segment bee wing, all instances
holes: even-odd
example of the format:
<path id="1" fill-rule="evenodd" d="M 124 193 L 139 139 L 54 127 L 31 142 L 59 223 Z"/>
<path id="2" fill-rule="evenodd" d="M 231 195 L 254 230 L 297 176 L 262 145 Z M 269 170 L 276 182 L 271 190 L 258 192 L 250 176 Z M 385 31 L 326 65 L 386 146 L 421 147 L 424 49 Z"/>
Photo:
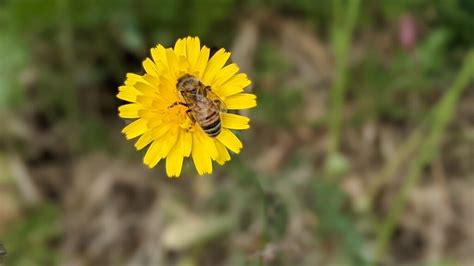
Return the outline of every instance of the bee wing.
<path id="1" fill-rule="evenodd" d="M 227 112 L 227 108 L 224 102 L 220 97 L 210 90 L 210 87 L 207 92 L 207 97 L 212 101 L 218 105 L 221 112 Z"/>

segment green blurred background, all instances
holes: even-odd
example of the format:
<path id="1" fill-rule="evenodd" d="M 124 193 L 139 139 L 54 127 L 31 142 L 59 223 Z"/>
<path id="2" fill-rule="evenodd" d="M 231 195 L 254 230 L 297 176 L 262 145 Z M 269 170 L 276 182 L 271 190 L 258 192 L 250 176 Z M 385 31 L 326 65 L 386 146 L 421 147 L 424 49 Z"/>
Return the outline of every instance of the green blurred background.
<path id="1" fill-rule="evenodd" d="M 179 0 L 175 1 L 131 0 L 0 0 L 0 242 L 8 252 L 0 260 L 5 265 L 312 265 L 413 265 L 428 266 L 474 265 L 474 94 L 472 78 L 474 74 L 474 0 L 403 0 L 399 1 L 337 0 L 332 1 L 298 0 Z M 127 72 L 142 73 L 141 62 L 156 43 L 172 46 L 177 38 L 197 35 L 208 47 L 225 47 L 233 52 L 232 58 L 253 80 L 252 90 L 258 97 L 258 107 L 245 114 L 252 118 L 250 130 L 240 134 L 245 146 L 243 152 L 223 167 L 217 167 L 212 175 L 198 177 L 190 162 L 186 163 L 181 179 L 167 179 L 162 164 L 151 171 L 141 164 L 142 155 L 119 133 L 125 122 L 117 117 L 117 107 L 122 103 L 114 97 Z"/>

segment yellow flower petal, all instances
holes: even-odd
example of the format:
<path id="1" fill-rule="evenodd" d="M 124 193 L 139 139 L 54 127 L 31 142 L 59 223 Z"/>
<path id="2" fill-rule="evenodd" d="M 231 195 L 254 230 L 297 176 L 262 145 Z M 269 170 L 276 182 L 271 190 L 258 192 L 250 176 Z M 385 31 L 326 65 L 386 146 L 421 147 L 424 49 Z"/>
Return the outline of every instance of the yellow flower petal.
<path id="1" fill-rule="evenodd" d="M 221 49 L 215 53 L 211 58 L 208 63 L 206 67 L 204 75 L 202 78 L 202 82 L 205 84 L 210 84 L 210 83 L 214 78 L 218 72 L 222 68 L 229 58 L 230 57 L 230 53 L 225 51 L 225 49 Z"/>
<path id="2" fill-rule="evenodd" d="M 166 74 L 168 74 L 170 79 L 177 80 L 177 78 L 180 78 L 177 75 L 179 71 L 179 63 L 178 59 L 176 55 L 172 49 L 166 49 L 166 57 L 168 61 L 169 73 Z"/>
<path id="3" fill-rule="evenodd" d="M 234 75 L 231 79 L 227 81 L 223 84 L 219 86 L 216 86 L 214 90 L 221 98 L 225 98 L 229 96 L 237 94 L 243 92 L 245 88 L 251 84 L 251 82 L 245 74 L 241 73 Z"/>
<path id="4" fill-rule="evenodd" d="M 147 73 L 153 76 L 157 76 L 159 75 L 155 64 L 150 58 L 146 58 L 143 62 L 143 64 L 142 64 L 144 68 Z"/>
<path id="5" fill-rule="evenodd" d="M 186 50 L 187 58 L 192 68 L 193 67 L 196 65 L 196 62 L 200 53 L 200 42 L 199 38 L 195 38 L 189 37 L 187 38 L 186 39 Z"/>
<path id="6" fill-rule="evenodd" d="M 152 118 L 148 119 L 148 123 L 147 125 L 150 129 L 154 129 L 158 127 L 159 126 L 163 125 L 164 122 L 162 117 L 155 117 L 157 118 Z"/>
<path id="7" fill-rule="evenodd" d="M 148 120 L 150 125 L 150 121 L 152 121 L 158 119 L 162 121 L 163 117 L 162 113 L 155 110 L 151 108 L 146 108 L 148 109 L 143 109 L 138 112 L 139 116 Z M 150 127 L 148 128 L 154 128 L 152 127 L 148 126 Z"/>
<path id="8" fill-rule="evenodd" d="M 136 102 L 140 104 L 144 107 L 148 108 L 152 107 L 152 106 L 154 102 L 154 97 L 144 96 L 137 96 L 136 98 Z"/>
<path id="9" fill-rule="evenodd" d="M 163 147 L 163 158 L 166 157 L 170 150 L 176 143 L 178 139 L 179 133 L 179 131 L 175 130 L 170 130 L 168 134 L 164 137 L 165 139 Z"/>
<path id="10" fill-rule="evenodd" d="M 157 88 L 152 86 L 151 85 L 144 82 L 137 82 L 134 86 L 134 88 L 144 95 L 156 97 L 156 93 L 158 92 Z"/>
<path id="11" fill-rule="evenodd" d="M 161 84 L 159 93 L 162 99 L 164 99 L 170 103 L 170 104 L 174 102 L 178 99 L 178 92 L 176 88 L 176 84 L 175 79 L 173 82 L 172 80 L 165 77 L 162 77 L 160 81 L 161 81 Z"/>
<path id="12" fill-rule="evenodd" d="M 173 148 L 172 148 L 167 156 L 166 163 L 166 172 L 169 178 L 174 176 L 177 177 L 181 174 L 181 172 L 183 161 L 183 151 L 181 147 L 181 143 L 177 142 Z"/>
<path id="13" fill-rule="evenodd" d="M 250 128 L 249 127 L 249 123 L 250 119 L 244 116 L 228 113 L 222 113 L 221 116 L 223 127 L 231 129 L 241 130 Z"/>
<path id="14" fill-rule="evenodd" d="M 136 82 L 141 81 L 143 80 L 142 76 L 133 73 L 129 73 L 125 76 L 127 77 L 125 83 L 126 86 L 133 86 Z"/>
<path id="15" fill-rule="evenodd" d="M 186 39 L 178 39 L 175 44 L 174 49 L 174 53 L 179 56 L 186 56 Z"/>
<path id="16" fill-rule="evenodd" d="M 180 134 L 180 139 L 181 147 L 184 156 L 187 157 L 191 154 L 192 146 L 192 136 L 190 132 L 184 131 Z"/>
<path id="17" fill-rule="evenodd" d="M 197 134 L 193 134 L 192 147 L 192 156 L 194 164 L 199 175 L 202 175 L 208 173 L 212 173 L 212 163 L 210 155 L 206 152 L 204 145 Z"/>
<path id="18" fill-rule="evenodd" d="M 127 125 L 122 131 L 122 133 L 125 133 L 127 139 L 132 139 L 137 137 L 145 133 L 148 129 L 147 124 L 147 120 L 140 118 L 142 119 L 138 119 Z"/>
<path id="19" fill-rule="evenodd" d="M 142 108 L 142 106 L 141 105 L 132 103 L 133 104 L 127 104 L 123 105 L 118 108 L 119 112 L 119 116 L 123 118 L 138 118 L 139 116 L 139 112 Z"/>
<path id="20" fill-rule="evenodd" d="M 200 139 L 206 151 L 210 156 L 211 158 L 215 160 L 218 156 L 218 154 L 213 138 L 210 137 L 205 134 L 201 128 L 198 128 L 200 129 L 196 132 L 195 133 Z"/>
<path id="21" fill-rule="evenodd" d="M 143 76 L 143 80 L 147 83 L 154 87 L 155 89 L 156 92 L 157 90 L 158 85 L 159 87 L 159 82 L 160 84 L 159 78 L 156 77 L 148 74 L 146 74 Z"/>
<path id="22" fill-rule="evenodd" d="M 256 96 L 253 94 L 245 93 L 242 93 L 235 95 L 225 98 L 224 101 L 226 105 L 227 109 L 231 110 L 240 109 L 246 109 L 251 108 L 256 106 Z"/>
<path id="23" fill-rule="evenodd" d="M 118 91 L 120 92 L 116 95 L 117 97 L 117 98 L 130 102 L 135 102 L 136 100 L 136 94 L 131 94 L 127 92 L 122 91 Z"/>
<path id="24" fill-rule="evenodd" d="M 229 80 L 239 71 L 239 67 L 234 63 L 233 63 L 226 66 L 219 71 L 218 72 L 215 76 L 213 81 L 211 83 L 213 87 L 219 87 Z"/>
<path id="25" fill-rule="evenodd" d="M 203 75 L 208 62 L 209 57 L 210 53 L 210 49 L 205 46 L 201 49 L 201 50 L 195 66 L 194 65 L 193 71 L 198 73 L 199 78 L 202 78 Z"/>
<path id="26" fill-rule="evenodd" d="M 152 168 L 162 159 L 166 157 L 171 149 L 175 144 L 177 139 L 177 135 L 173 134 L 167 134 L 167 135 L 160 139 L 153 141 L 146 153 L 144 159 L 144 164 L 145 164 L 151 168 Z"/>
<path id="27" fill-rule="evenodd" d="M 164 135 L 170 130 L 171 126 L 171 124 L 169 123 L 165 124 L 163 124 L 159 126 L 153 130 L 152 129 L 152 134 L 153 138 L 157 139 L 162 137 Z"/>
<path id="28" fill-rule="evenodd" d="M 161 154 L 159 154 L 159 151 L 161 143 L 157 142 L 159 141 L 154 141 L 150 146 L 147 151 L 145 155 L 143 160 L 144 164 L 148 166 L 149 168 L 153 168 L 161 159 Z"/>
<path id="29" fill-rule="evenodd" d="M 132 86 L 120 86 L 119 89 L 119 95 L 118 93 L 117 97 L 123 100 L 131 102 L 135 102 L 138 95 L 142 95 L 142 93 Z"/>
<path id="30" fill-rule="evenodd" d="M 241 142 L 229 129 L 223 128 L 221 132 L 217 137 L 217 139 L 229 149 L 234 152 L 238 154 L 243 146 Z"/>
<path id="31" fill-rule="evenodd" d="M 151 49 L 151 54 L 154 62 L 159 66 L 161 65 L 163 68 L 167 68 L 168 66 L 166 58 L 166 49 L 161 45 L 157 45 L 156 47 Z"/>
<path id="32" fill-rule="evenodd" d="M 135 144 L 135 148 L 138 150 L 140 150 L 147 146 L 148 145 L 153 141 L 153 139 L 152 135 L 150 131 L 146 132 L 148 133 L 144 133 L 143 136 L 142 134 Z"/>
<path id="33" fill-rule="evenodd" d="M 231 159 L 230 155 L 225 147 L 220 141 L 216 140 L 215 141 L 215 145 L 218 152 L 218 158 L 216 159 L 217 163 L 218 163 L 221 165 L 226 164 L 224 163 L 228 161 Z"/>

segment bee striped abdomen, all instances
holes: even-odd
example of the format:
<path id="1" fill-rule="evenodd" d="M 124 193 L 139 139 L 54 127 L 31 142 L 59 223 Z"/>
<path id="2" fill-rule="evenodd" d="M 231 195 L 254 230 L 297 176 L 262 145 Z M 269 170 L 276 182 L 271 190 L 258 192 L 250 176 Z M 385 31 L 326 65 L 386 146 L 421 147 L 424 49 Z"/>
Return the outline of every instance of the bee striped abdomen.
<path id="1" fill-rule="evenodd" d="M 201 127 L 208 136 L 212 137 L 216 137 L 221 131 L 221 121 L 219 112 L 212 112 L 211 114 L 202 121 L 198 121 Z"/>

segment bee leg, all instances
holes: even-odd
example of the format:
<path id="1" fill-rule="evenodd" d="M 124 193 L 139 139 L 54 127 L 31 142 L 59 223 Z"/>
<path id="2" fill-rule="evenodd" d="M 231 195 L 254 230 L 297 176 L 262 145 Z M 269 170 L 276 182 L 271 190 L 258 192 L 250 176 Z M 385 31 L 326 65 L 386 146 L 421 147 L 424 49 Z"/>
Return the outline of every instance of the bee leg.
<path id="1" fill-rule="evenodd" d="M 194 125 L 196 121 L 195 120 L 191 113 L 191 110 L 189 109 L 185 111 L 187 112 L 186 113 L 192 122 L 192 126 L 191 124 L 188 128 L 188 131 L 190 131 Z"/>
<path id="2" fill-rule="evenodd" d="M 212 101 L 218 106 L 218 107 L 221 111 L 222 112 L 226 112 L 226 109 L 224 105 L 223 107 L 222 101 L 221 101 L 218 99 Z"/>
<path id="3" fill-rule="evenodd" d="M 169 106 L 168 105 L 168 109 L 170 109 L 174 107 L 174 106 L 181 105 L 187 107 L 189 106 L 185 103 L 181 102 L 175 102 Z"/>
<path id="4" fill-rule="evenodd" d="M 191 114 L 191 110 L 189 109 L 185 111 L 187 112 L 186 113 L 188 116 L 192 121 L 193 122 L 195 122 L 194 118 Z"/>
<path id="5" fill-rule="evenodd" d="M 204 89 L 206 95 L 209 93 L 207 92 L 211 92 L 211 87 L 210 86 L 206 86 Z"/>

